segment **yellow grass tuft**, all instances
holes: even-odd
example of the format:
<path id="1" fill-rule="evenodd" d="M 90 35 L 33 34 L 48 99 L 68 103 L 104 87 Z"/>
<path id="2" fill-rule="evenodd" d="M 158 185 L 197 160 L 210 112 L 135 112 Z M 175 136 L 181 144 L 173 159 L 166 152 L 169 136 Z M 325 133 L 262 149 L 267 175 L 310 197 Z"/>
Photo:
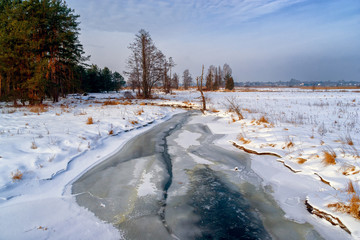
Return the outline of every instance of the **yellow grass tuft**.
<path id="1" fill-rule="evenodd" d="M 266 120 L 265 116 L 263 116 L 257 121 L 260 123 L 269 123 L 267 119 Z"/>
<path id="2" fill-rule="evenodd" d="M 360 205 L 360 199 L 358 195 L 354 194 L 353 195 L 350 201 L 350 206 L 348 207 L 350 207 L 349 211 L 350 215 L 351 215 L 356 218 L 359 219 L 360 219 L 360 213 L 359 209 Z"/>
<path id="3" fill-rule="evenodd" d="M 86 124 L 90 125 L 94 123 L 93 120 L 93 118 L 92 117 L 88 117 Z"/>
<path id="4" fill-rule="evenodd" d="M 13 182 L 21 180 L 23 176 L 23 172 L 22 174 L 21 171 L 17 169 L 17 170 L 14 174 L 13 172 L 11 173 Z"/>
<path id="5" fill-rule="evenodd" d="M 326 166 L 331 165 L 335 165 L 336 163 L 335 158 L 336 160 L 336 153 L 333 151 L 324 151 L 323 154 L 324 152 L 324 157 L 322 161 Z"/>
<path id="6" fill-rule="evenodd" d="M 298 164 L 304 164 L 307 160 L 303 158 L 297 158 L 298 162 L 297 160 Z"/>

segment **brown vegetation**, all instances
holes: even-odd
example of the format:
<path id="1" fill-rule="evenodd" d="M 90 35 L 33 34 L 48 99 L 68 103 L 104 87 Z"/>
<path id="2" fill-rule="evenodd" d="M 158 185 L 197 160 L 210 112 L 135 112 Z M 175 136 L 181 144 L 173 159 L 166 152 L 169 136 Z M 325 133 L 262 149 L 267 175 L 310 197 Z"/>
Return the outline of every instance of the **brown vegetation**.
<path id="1" fill-rule="evenodd" d="M 93 120 L 93 118 L 92 117 L 88 117 L 86 124 L 90 125 L 94 123 Z"/>
<path id="2" fill-rule="evenodd" d="M 14 181 L 21 180 L 23 176 L 23 172 L 22 174 L 21 171 L 17 169 L 17 170 L 14 174 L 13 172 L 11 173 L 12 177 L 13 182 Z"/>
<path id="3" fill-rule="evenodd" d="M 246 137 L 243 136 L 243 134 L 239 134 L 237 138 L 237 140 L 243 142 L 243 144 L 248 144 L 252 141 L 244 138 Z"/>
<path id="4" fill-rule="evenodd" d="M 134 125 L 139 123 L 137 122 L 139 121 L 134 120 L 131 120 L 130 123 Z"/>
<path id="5" fill-rule="evenodd" d="M 32 106 L 31 106 L 29 110 L 31 112 L 39 114 L 40 113 L 47 112 L 48 110 L 48 106 L 43 104 L 38 105 Z"/>
<path id="6" fill-rule="evenodd" d="M 306 162 L 307 160 L 303 158 L 297 158 L 298 162 L 297 160 L 298 164 L 302 164 Z"/>
<path id="7" fill-rule="evenodd" d="M 336 159 L 335 161 L 336 157 L 337 157 L 335 152 L 331 150 L 327 151 L 322 152 L 324 153 L 324 157 L 322 161 L 326 166 L 331 165 L 335 165 L 336 163 Z"/>
<path id="8" fill-rule="evenodd" d="M 112 105 L 118 105 L 121 103 L 118 101 L 106 100 L 108 101 L 103 102 L 103 106 Z"/>
<path id="9" fill-rule="evenodd" d="M 256 122 L 261 123 L 269 123 L 267 119 L 266 120 L 265 116 L 263 116 Z"/>
<path id="10" fill-rule="evenodd" d="M 352 216 L 357 219 L 360 219 L 360 210 L 359 212 L 360 204 L 360 199 L 358 195 L 357 194 L 353 194 L 351 200 L 350 198 L 350 202 L 347 204 L 341 202 L 329 204 L 328 205 L 329 208 L 335 208 L 335 210 L 341 212 L 350 214 Z"/>
<path id="11" fill-rule="evenodd" d="M 355 193 L 355 190 L 352 182 L 351 179 L 348 183 L 346 190 L 347 193 L 350 194 Z"/>

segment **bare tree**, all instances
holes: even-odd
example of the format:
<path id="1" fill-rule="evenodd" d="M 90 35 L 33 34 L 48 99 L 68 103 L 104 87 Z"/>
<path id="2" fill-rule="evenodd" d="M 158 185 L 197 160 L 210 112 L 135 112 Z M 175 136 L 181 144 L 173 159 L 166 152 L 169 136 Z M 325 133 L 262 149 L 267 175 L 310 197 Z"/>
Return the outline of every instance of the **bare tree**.
<path id="1" fill-rule="evenodd" d="M 203 79 L 204 69 L 204 65 L 202 65 L 202 72 L 201 77 L 197 77 L 196 79 L 197 83 L 197 87 L 201 94 L 202 99 L 202 103 L 203 107 L 202 106 L 202 111 L 203 113 L 206 109 L 206 99 L 203 92 Z"/>
<path id="2" fill-rule="evenodd" d="M 171 72 L 172 68 L 176 65 L 175 64 L 171 56 L 168 61 L 165 58 L 164 66 L 163 87 L 164 91 L 166 94 L 171 92 L 171 86 L 172 88 L 171 81 L 172 74 Z M 169 76 L 168 74 L 169 71 Z"/>
<path id="3" fill-rule="evenodd" d="M 130 84 L 132 81 L 137 83 L 139 90 L 144 98 L 151 98 L 152 89 L 156 83 L 158 83 L 163 75 L 163 69 L 165 56 L 158 50 L 153 42 L 149 33 L 142 29 L 136 34 L 134 42 L 130 44 L 129 48 L 132 52 L 132 54 L 129 58 L 127 62 L 127 67 L 130 71 L 124 73 L 129 76 Z"/>
<path id="4" fill-rule="evenodd" d="M 178 89 L 179 87 L 179 77 L 177 73 L 174 73 L 174 74 L 171 80 L 171 84 L 173 88 Z"/>
<path id="5" fill-rule="evenodd" d="M 191 86 L 192 82 L 192 78 L 190 73 L 188 69 L 186 69 L 183 73 L 183 85 L 185 90 L 186 90 Z"/>

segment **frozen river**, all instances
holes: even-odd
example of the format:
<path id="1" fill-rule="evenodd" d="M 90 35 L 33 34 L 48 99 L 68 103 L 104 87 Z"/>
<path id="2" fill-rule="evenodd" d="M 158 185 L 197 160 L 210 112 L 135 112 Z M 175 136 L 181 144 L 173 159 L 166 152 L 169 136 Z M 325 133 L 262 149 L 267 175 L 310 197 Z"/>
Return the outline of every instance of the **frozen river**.
<path id="1" fill-rule="evenodd" d="M 301 224 L 293 222 L 284 218 L 284 214 L 270 195 L 271 189 L 263 188 L 261 184 L 262 180 L 251 168 L 251 160 L 249 155 L 240 152 L 236 149 L 232 150 L 214 143 L 224 136 L 212 134 L 206 123 L 218 121 L 216 117 L 204 117 L 194 112 L 180 113 L 168 121 L 154 127 L 145 133 L 130 140 L 119 152 L 87 172 L 73 184 L 72 191 L 79 205 L 83 206 L 93 212 L 98 218 L 111 223 L 119 229 L 125 239 L 313 239 L 322 239 L 310 224 Z"/>

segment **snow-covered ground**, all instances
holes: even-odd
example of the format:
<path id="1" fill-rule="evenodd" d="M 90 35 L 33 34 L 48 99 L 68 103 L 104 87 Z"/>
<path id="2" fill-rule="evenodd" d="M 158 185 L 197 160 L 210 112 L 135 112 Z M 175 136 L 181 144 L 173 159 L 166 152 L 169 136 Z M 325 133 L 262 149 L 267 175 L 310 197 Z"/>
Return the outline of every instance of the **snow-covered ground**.
<path id="1" fill-rule="evenodd" d="M 360 239 L 360 182 L 360 102 L 359 91 L 353 90 L 346 90 L 316 91 L 297 89 L 256 89 L 252 91 L 239 90 L 235 92 L 206 92 L 209 110 L 206 114 L 214 114 L 224 118 L 223 125 L 210 128 L 213 132 L 227 135 L 225 139 L 237 147 L 260 153 L 274 153 L 280 157 L 266 156 L 253 156 L 253 163 L 255 171 L 265 180 L 264 185 L 269 185 L 273 187 L 275 197 L 290 218 L 300 221 L 304 220 L 292 205 L 295 200 L 297 206 L 305 208 L 305 201 L 318 210 L 329 214 L 332 221 L 337 224 L 339 219 L 351 233 L 352 238 Z M 195 92 L 184 92 L 180 91 L 168 99 L 178 99 L 186 103 L 199 102 L 199 94 Z M 239 121 L 236 113 L 230 109 L 228 99 L 240 109 L 244 119 Z M 332 155 L 334 158 L 328 156 L 330 163 L 325 162 L 326 155 Z M 351 209 L 353 213 L 346 213 Z M 282 173 L 286 171 L 292 174 Z M 332 203 L 334 207 L 328 207 Z M 349 187 L 350 182 L 353 188 Z"/>
<path id="2" fill-rule="evenodd" d="M 101 238 L 105 239 L 120 238 L 120 233 L 110 225 L 99 220 L 90 212 L 78 206 L 69 192 L 69 185 L 83 173 L 121 147 L 130 138 L 184 110 L 167 107 L 160 107 L 143 100 L 121 100 L 122 94 L 91 94 L 92 98 L 86 97 L 70 96 L 57 104 L 49 104 L 44 108 L 15 108 L 0 104 L 0 239 L 43 239 L 48 237 L 62 239 L 71 236 L 77 239 Z M 205 115 L 216 115 L 222 118 L 222 124 L 208 125 L 214 133 L 226 134 L 222 141 L 226 141 L 229 147 L 234 148 L 233 143 L 241 147 L 261 153 L 275 153 L 281 157 L 253 155 L 253 168 L 264 180 L 264 186 L 271 186 L 274 196 L 289 218 L 300 222 L 309 220 L 309 216 L 320 223 L 318 227 L 326 227 L 320 232 L 326 232 L 326 228 L 337 228 L 300 209 L 305 209 L 305 200 L 318 209 L 340 219 L 352 234 L 351 238 L 360 239 L 360 221 L 348 214 L 329 207 L 328 204 L 339 203 L 346 207 L 355 194 L 360 195 L 359 183 L 360 135 L 360 99 L 358 91 L 317 91 L 293 89 L 260 89 L 256 91 L 220 92 L 207 92 L 209 110 Z M 171 105 L 200 106 L 199 92 L 193 91 L 175 91 L 172 95 L 160 95 L 159 99 L 150 101 L 159 105 Z M 234 111 L 229 111 L 228 99 L 239 107 L 245 119 L 239 120 Z M 327 164 L 323 161 L 325 152 L 335 156 L 335 164 Z M 346 190 L 351 180 L 355 193 Z M 195 136 L 182 144 L 191 144 L 197 140 Z"/>

